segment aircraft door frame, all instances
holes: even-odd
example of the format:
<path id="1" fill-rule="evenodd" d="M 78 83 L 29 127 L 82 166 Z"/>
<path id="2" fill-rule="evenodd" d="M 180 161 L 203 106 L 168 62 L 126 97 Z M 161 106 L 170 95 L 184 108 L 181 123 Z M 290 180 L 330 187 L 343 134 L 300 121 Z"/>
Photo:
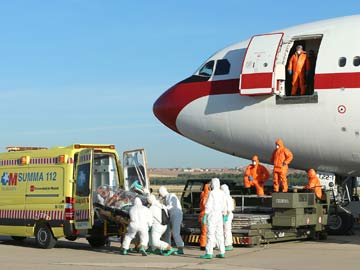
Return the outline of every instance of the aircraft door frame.
<path id="1" fill-rule="evenodd" d="M 283 39 L 284 33 L 280 32 L 281 33 L 275 33 L 255 35 L 250 39 L 243 61 L 239 85 L 240 95 L 248 96 L 263 95 L 269 95 L 274 93 L 275 86 L 274 77 L 277 56 Z"/>

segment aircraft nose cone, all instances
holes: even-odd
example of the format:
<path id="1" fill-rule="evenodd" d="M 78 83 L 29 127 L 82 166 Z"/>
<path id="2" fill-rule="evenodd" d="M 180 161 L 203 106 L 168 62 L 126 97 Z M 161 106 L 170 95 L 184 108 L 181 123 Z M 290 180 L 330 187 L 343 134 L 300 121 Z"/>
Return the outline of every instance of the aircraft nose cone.
<path id="1" fill-rule="evenodd" d="M 179 133 L 179 132 L 176 126 L 176 119 L 179 113 L 177 103 L 178 105 L 176 98 L 176 86 L 174 86 L 161 95 L 156 101 L 153 106 L 153 112 L 156 117 L 165 125 L 171 129 Z"/>

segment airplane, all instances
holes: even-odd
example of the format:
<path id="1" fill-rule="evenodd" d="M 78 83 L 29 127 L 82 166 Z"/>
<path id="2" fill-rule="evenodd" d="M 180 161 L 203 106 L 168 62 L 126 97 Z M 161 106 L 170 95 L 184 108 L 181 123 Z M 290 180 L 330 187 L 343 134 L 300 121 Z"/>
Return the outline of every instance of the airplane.
<path id="1" fill-rule="evenodd" d="M 270 158 L 275 146 L 276 139 L 281 138 L 294 155 L 294 159 L 290 165 L 292 168 L 304 170 L 311 168 L 323 172 L 333 174 L 339 187 L 343 186 L 342 205 L 358 200 L 356 189 L 356 176 L 360 176 L 360 108 L 358 104 L 360 97 L 360 38 L 358 37 L 360 25 L 360 14 L 310 23 L 264 34 L 256 35 L 247 40 L 234 44 L 215 53 L 192 75 L 171 87 L 156 100 L 153 107 L 154 114 L 163 124 L 179 134 L 203 145 L 234 156 L 249 159 L 256 154 L 262 162 L 270 163 Z M 287 71 L 288 62 L 298 45 L 302 45 L 305 51 L 313 53 L 314 72 L 307 82 L 307 94 L 291 96 L 291 78 Z M 350 207 L 340 211 L 351 212 L 353 217 L 360 218 L 360 202 L 354 202 Z M 356 192 L 350 195 L 349 190 Z"/>

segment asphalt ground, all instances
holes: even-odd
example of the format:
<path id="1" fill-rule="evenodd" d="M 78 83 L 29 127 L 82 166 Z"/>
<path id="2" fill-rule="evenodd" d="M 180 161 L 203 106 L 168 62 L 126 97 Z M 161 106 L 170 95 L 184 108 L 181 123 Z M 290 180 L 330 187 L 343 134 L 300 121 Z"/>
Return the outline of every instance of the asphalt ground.
<path id="1" fill-rule="evenodd" d="M 27 239 L 21 242 L 15 241 L 8 237 L 0 237 L 0 269 L 15 270 L 40 269 L 84 269 L 88 270 L 103 269 L 127 269 L 131 270 L 152 269 L 241 269 L 291 270 L 334 269 L 359 269 L 359 263 L 357 259 L 360 253 L 360 230 L 356 230 L 353 235 L 343 236 L 329 236 L 327 240 L 318 242 L 308 241 L 298 241 L 277 243 L 249 248 L 243 247 L 236 248 L 232 251 L 226 253 L 226 258 L 220 259 L 205 260 L 198 257 L 204 253 L 197 247 L 189 246 L 185 248 L 185 255 L 174 255 L 167 257 L 156 255 L 142 256 L 136 253 L 125 255 L 120 255 L 120 243 L 112 242 L 110 247 L 106 247 L 99 249 L 92 249 L 84 238 L 73 242 L 60 239 L 55 248 L 46 250 L 37 248 L 34 239 Z M 214 254 L 218 254 L 215 249 Z"/>

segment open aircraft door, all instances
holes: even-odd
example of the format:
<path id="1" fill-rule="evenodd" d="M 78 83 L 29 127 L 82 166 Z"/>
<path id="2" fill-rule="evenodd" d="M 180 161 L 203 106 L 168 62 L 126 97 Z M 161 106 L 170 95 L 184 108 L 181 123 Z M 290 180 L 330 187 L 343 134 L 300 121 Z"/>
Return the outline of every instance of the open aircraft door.
<path id="1" fill-rule="evenodd" d="M 124 180 L 125 190 L 128 190 L 132 188 L 145 189 L 149 189 L 150 185 L 150 182 L 148 174 L 146 154 L 144 149 L 133 150 L 127 151 L 123 153 L 123 160 Z"/>
<path id="2" fill-rule="evenodd" d="M 74 217 L 75 221 L 75 228 L 79 230 L 82 229 L 91 229 L 94 221 L 93 211 L 92 206 L 92 191 L 91 193 L 93 170 L 93 149 L 85 149 L 79 152 L 77 165 L 76 168 L 76 177 L 75 196 L 75 200 L 74 207 L 75 213 Z"/>
<path id="3" fill-rule="evenodd" d="M 249 96 L 256 95 L 266 95 L 274 93 L 274 74 L 276 57 L 283 37 L 283 33 L 272 33 L 274 34 L 256 35 L 251 38 L 244 57 L 242 69 L 240 77 L 240 84 L 239 86 L 241 95 Z"/>

